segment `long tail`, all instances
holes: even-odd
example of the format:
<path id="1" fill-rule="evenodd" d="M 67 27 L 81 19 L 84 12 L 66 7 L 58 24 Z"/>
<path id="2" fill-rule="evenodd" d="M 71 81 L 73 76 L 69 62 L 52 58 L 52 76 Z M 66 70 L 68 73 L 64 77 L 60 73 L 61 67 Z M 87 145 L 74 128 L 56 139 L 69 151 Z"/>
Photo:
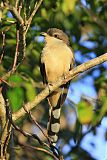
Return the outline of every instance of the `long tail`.
<path id="1" fill-rule="evenodd" d="M 66 85 L 63 85 L 61 91 L 58 92 L 56 91 L 51 94 L 49 98 L 48 96 L 48 101 L 50 106 L 49 115 L 49 119 L 47 127 L 47 131 L 50 138 L 51 138 L 51 143 L 52 141 L 53 145 L 55 145 L 58 139 L 58 135 L 60 127 L 60 121 L 61 107 L 65 100 L 67 95 L 68 88 L 68 84 L 64 84 Z"/>
<path id="2" fill-rule="evenodd" d="M 57 105 L 54 107 L 51 106 L 50 110 L 49 111 L 49 119 L 47 127 L 47 131 L 50 138 L 51 138 L 51 143 L 52 141 L 53 145 L 55 145 L 58 139 L 58 134 L 60 127 L 60 120 L 61 106 L 61 97 L 63 96 L 60 95 Z"/>

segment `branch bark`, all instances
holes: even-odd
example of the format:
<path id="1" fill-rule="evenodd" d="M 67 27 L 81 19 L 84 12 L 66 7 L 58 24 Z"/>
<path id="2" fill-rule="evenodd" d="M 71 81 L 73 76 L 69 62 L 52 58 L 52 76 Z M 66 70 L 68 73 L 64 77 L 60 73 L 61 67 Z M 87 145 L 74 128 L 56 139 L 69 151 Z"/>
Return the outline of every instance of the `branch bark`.
<path id="1" fill-rule="evenodd" d="M 107 61 L 107 53 L 106 53 L 102 55 L 89 61 L 82 64 L 78 66 L 70 71 L 69 72 L 66 76 L 66 78 L 62 77 L 60 77 L 58 81 L 50 86 L 48 86 L 42 91 L 40 91 L 42 92 L 38 94 L 32 102 L 29 102 L 23 106 L 28 110 L 26 111 L 29 111 L 36 106 L 43 100 L 51 93 L 59 87 L 64 84 L 78 76 L 79 74 L 84 72 L 106 61 Z M 13 116 L 13 121 L 17 120 L 25 115 L 26 113 L 23 107 L 20 110 L 15 113 L 13 113 L 12 118 Z"/>
<path id="2" fill-rule="evenodd" d="M 6 41 L 5 31 L 4 33 L 2 30 L 2 48 L 0 56 L 0 65 L 1 63 L 5 53 Z"/>
<path id="3" fill-rule="evenodd" d="M 49 151 L 43 148 L 38 147 L 34 146 L 30 146 L 26 144 L 20 143 L 19 144 L 20 146 L 24 148 L 29 148 L 39 151 L 43 152 L 48 155 L 55 159 L 55 160 L 59 160 L 59 158 L 58 158 L 53 154 Z"/>
<path id="4" fill-rule="evenodd" d="M 3 96 L 0 90 L 0 120 L 1 120 L 1 133 L 3 130 L 5 125 L 5 122 L 6 122 L 6 109 L 5 109 L 5 102 Z M 1 89 L 0 89 L 1 90 Z"/>
<path id="5" fill-rule="evenodd" d="M 1 146 L 0 149 L 0 158 L 1 160 L 5 160 L 8 159 L 9 154 L 8 154 L 7 150 L 10 139 L 12 129 L 12 125 L 10 123 L 8 119 L 7 121 L 6 114 L 6 105 L 8 104 L 7 101 L 5 102 L 3 97 L 1 93 L 0 94 L 0 117 L 2 121 L 1 125 L 2 123 L 2 126 L 0 138 L 1 145 L 0 146 Z"/>
<path id="6" fill-rule="evenodd" d="M 5 5 L 10 12 L 11 12 L 13 16 L 17 21 L 19 24 L 19 25 L 24 26 L 24 20 L 23 19 L 15 7 L 7 4 L 6 2 Z"/>

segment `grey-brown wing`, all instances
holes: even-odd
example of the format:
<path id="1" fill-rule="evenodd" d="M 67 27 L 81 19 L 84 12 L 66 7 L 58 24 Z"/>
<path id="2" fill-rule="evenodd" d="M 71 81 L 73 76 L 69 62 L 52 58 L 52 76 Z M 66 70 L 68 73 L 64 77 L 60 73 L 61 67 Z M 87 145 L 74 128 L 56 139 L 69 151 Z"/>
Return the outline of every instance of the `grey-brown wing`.
<path id="1" fill-rule="evenodd" d="M 61 86 L 64 88 L 64 91 L 62 95 L 61 102 L 61 106 L 63 104 L 66 99 L 68 91 L 69 85 L 70 85 L 70 81 L 65 84 Z M 69 70 L 72 70 L 74 68 L 75 60 L 74 55 L 71 61 L 70 68 Z M 73 54 L 72 48 L 70 48 L 72 52 Z"/>
<path id="2" fill-rule="evenodd" d="M 46 84 L 47 84 L 46 72 L 45 68 L 45 64 L 41 62 L 40 63 L 40 71 L 43 79 L 43 83 Z"/>

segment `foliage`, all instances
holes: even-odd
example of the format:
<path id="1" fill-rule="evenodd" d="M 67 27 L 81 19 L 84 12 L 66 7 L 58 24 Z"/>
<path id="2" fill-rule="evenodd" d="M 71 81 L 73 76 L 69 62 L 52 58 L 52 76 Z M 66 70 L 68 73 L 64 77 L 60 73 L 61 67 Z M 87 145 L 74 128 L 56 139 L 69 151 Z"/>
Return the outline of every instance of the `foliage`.
<path id="1" fill-rule="evenodd" d="M 70 39 L 70 44 L 75 54 L 76 65 L 80 64 L 84 62 L 100 55 L 107 51 L 107 4 L 106 0 L 93 0 L 95 1 L 83 0 L 80 1 L 76 0 L 59 0 L 53 1 L 45 0 L 43 2 L 33 18 L 31 25 L 26 36 L 26 46 L 25 57 L 23 61 L 19 59 L 19 64 L 15 72 L 6 80 L 9 85 L 6 94 L 10 102 L 13 112 L 19 110 L 25 102 L 32 101 L 37 94 L 41 89 L 41 85 L 40 81 L 42 81 L 40 73 L 39 64 L 40 57 L 41 51 L 43 47 L 43 40 L 40 35 L 41 31 L 46 31 L 48 28 L 53 27 L 60 28 L 69 35 Z M 78 105 L 69 102 L 69 100 L 66 101 L 69 105 L 68 110 L 66 104 L 62 110 L 62 114 L 61 121 L 62 122 L 60 134 L 59 136 L 61 141 L 62 149 L 64 148 L 65 144 L 69 146 L 69 152 L 65 153 L 65 158 L 81 160 L 90 159 L 95 159 L 89 152 L 84 150 L 81 146 L 81 142 L 84 141 L 84 134 L 81 129 L 86 125 L 88 129 L 92 127 L 93 128 L 89 130 L 96 134 L 97 134 L 96 127 L 100 122 L 105 115 L 106 118 L 107 96 L 107 80 L 106 75 L 107 63 L 98 66 L 74 80 L 73 83 L 71 82 L 70 92 L 72 92 L 72 85 L 78 81 L 82 82 L 86 88 L 88 93 L 87 84 L 84 83 L 84 79 L 89 76 L 91 77 L 93 85 L 97 95 L 94 101 L 88 97 L 86 102 L 82 97 L 82 91 L 81 94 L 81 100 Z M 1 36 L 0 47 L 0 51 L 1 55 L 0 60 L 0 77 L 4 77 L 13 66 L 17 43 L 16 38 L 16 33 L 18 26 L 17 22 L 10 11 L 6 7 L 2 8 L 3 4 L 1 1 L 0 16 L 0 32 Z M 39 1 L 33 0 L 29 1 L 29 0 L 18 1 L 9 0 L 9 2 L 13 7 L 17 1 L 20 5 L 22 1 L 21 17 L 28 19 L 34 8 L 35 3 Z M 47 110 L 48 106 L 47 102 L 43 102 L 43 103 L 39 105 L 37 109 L 35 109 L 33 113 L 37 120 L 42 126 L 46 125 L 48 117 Z M 16 151 L 18 159 L 25 159 L 22 157 L 26 156 L 26 159 L 34 159 L 35 155 L 39 159 L 50 159 L 45 155 L 38 151 L 35 153 L 32 149 L 31 153 L 26 153 L 26 149 L 21 149 L 21 152 Z M 77 124 L 74 120 L 70 124 L 65 116 L 72 115 L 76 115 L 76 108 L 78 117 Z M 37 130 L 37 128 L 33 129 L 33 125 L 30 121 L 30 130 L 27 126 L 26 130 L 32 132 L 36 131 L 36 133 L 40 134 Z M 29 124 L 29 120 L 26 115 L 26 121 L 24 118 L 23 123 L 20 124 L 22 128 L 25 128 L 25 124 Z M 23 141 L 27 142 L 27 139 L 21 140 L 24 138 L 16 132 L 16 136 L 19 141 Z M 74 146 L 70 145 L 70 140 L 76 139 L 73 137 L 77 137 L 77 142 Z M 39 144 L 32 142 L 28 142 L 31 144 L 37 145 Z M 73 98 L 69 94 L 69 99 Z M 78 101 L 78 97 L 74 98 Z"/>

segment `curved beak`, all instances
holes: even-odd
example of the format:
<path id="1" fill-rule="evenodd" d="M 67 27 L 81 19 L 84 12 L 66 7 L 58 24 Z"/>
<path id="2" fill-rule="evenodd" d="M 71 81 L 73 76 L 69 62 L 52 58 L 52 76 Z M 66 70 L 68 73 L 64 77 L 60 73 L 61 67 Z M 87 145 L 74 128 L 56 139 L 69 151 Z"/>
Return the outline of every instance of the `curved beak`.
<path id="1" fill-rule="evenodd" d="M 40 35 L 45 36 L 47 36 L 47 33 L 45 32 L 41 32 Z"/>

